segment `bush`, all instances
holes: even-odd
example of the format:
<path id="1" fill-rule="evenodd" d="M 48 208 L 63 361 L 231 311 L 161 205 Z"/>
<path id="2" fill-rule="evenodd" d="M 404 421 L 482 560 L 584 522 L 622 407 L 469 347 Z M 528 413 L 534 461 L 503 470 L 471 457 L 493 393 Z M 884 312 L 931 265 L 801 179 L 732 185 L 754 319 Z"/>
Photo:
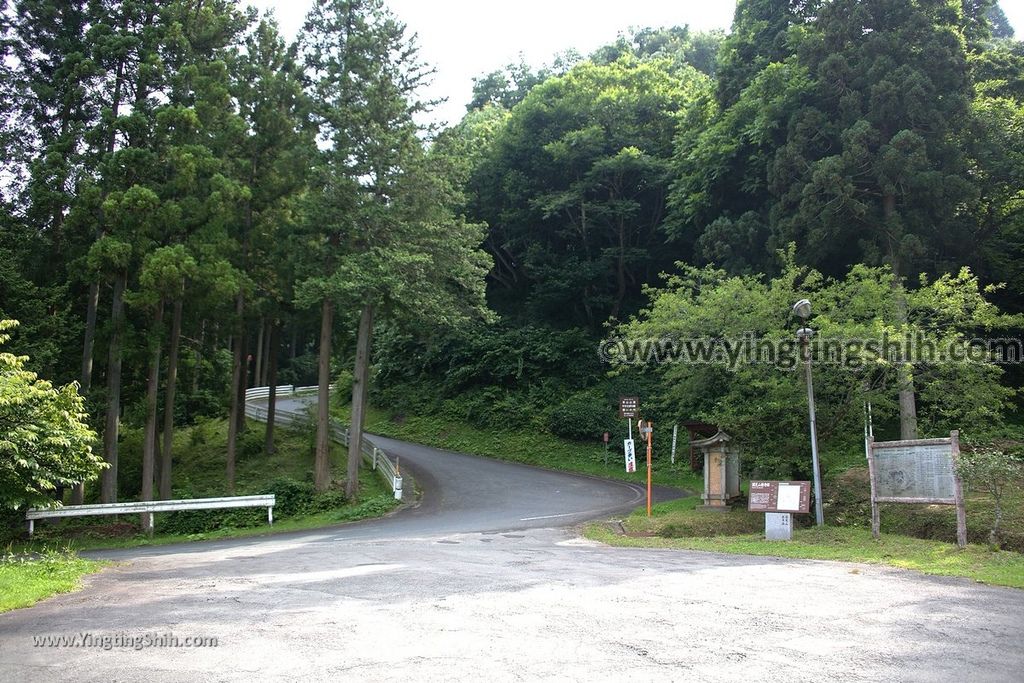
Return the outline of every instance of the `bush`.
<path id="1" fill-rule="evenodd" d="M 118 460 L 118 500 L 122 501 L 138 499 L 140 493 L 142 476 L 142 455 L 144 439 L 144 429 L 121 426 L 119 437 Z M 89 488 L 100 489 L 98 485 Z"/>
<path id="2" fill-rule="evenodd" d="M 442 415 L 456 420 L 464 421 L 477 428 L 515 428 L 527 425 L 541 410 L 530 402 L 528 395 L 499 387 L 493 386 L 467 391 L 458 397 L 444 401 L 442 405 Z"/>
<path id="3" fill-rule="evenodd" d="M 764 530 L 764 517 L 760 514 L 735 509 L 728 512 L 695 512 L 665 525 L 657 532 L 658 536 L 666 538 L 684 538 L 741 535 L 755 533 Z"/>
<path id="4" fill-rule="evenodd" d="M 352 371 L 348 369 L 344 369 L 337 373 L 335 381 L 335 390 L 331 393 L 332 404 L 338 407 L 348 406 L 351 401 L 354 378 Z"/>
<path id="5" fill-rule="evenodd" d="M 263 428 L 255 429 L 250 427 L 238 435 L 237 450 L 237 461 L 243 461 L 262 456 L 265 444 L 265 432 Z"/>
<path id="6" fill-rule="evenodd" d="M 330 490 L 317 494 L 312 482 L 301 482 L 285 477 L 278 477 L 266 485 L 260 493 L 275 495 L 275 515 L 284 518 L 294 516 L 313 514 L 330 510 L 343 506 L 347 501 L 340 490 Z"/>
<path id="7" fill-rule="evenodd" d="M 566 438 L 584 441 L 599 440 L 604 432 L 618 432 L 617 407 L 609 402 L 604 393 L 598 389 L 591 389 L 574 394 L 556 406 L 549 414 L 548 427 L 553 434 Z"/>
<path id="8" fill-rule="evenodd" d="M 325 512 L 342 507 L 346 501 L 342 491 L 332 490 L 317 494 L 312 483 L 298 481 L 285 477 L 278 477 L 255 493 L 275 495 L 274 519 L 283 519 Z M 204 533 L 227 527 L 239 528 L 260 526 L 266 523 L 266 511 L 259 508 L 238 508 L 240 509 L 182 511 L 161 515 L 156 524 L 161 533 L 189 535 Z"/>
<path id="9" fill-rule="evenodd" d="M 280 370 L 278 376 L 278 384 L 291 384 L 297 386 L 307 386 L 316 384 L 318 380 L 318 355 L 314 353 L 307 353 L 298 356 L 289 363 L 287 367 Z"/>

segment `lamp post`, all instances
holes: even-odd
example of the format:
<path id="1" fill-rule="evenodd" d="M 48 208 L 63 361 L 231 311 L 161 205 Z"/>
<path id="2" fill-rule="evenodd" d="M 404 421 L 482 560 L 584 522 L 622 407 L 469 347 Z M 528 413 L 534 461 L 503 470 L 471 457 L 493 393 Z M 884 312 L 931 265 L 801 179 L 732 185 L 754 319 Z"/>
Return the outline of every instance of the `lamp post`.
<path id="1" fill-rule="evenodd" d="M 815 499 L 815 513 L 817 526 L 823 526 L 823 512 L 818 448 L 816 430 L 815 404 L 812 378 L 811 357 L 808 345 L 809 341 L 813 335 L 813 331 L 806 324 L 811 312 L 811 305 L 808 299 L 802 299 L 793 305 L 793 312 L 802 319 L 802 327 L 797 332 L 797 337 L 800 343 L 802 352 L 805 358 L 805 372 L 808 398 L 813 474 L 813 480 Z"/>

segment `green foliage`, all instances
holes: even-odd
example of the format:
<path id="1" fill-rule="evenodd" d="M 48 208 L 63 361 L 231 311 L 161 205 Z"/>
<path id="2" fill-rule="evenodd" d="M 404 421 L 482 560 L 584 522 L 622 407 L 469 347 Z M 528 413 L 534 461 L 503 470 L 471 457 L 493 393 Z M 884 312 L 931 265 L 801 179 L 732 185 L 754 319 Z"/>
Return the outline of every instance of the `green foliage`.
<path id="1" fill-rule="evenodd" d="M 495 137 L 490 154 L 473 173 L 469 184 L 472 210 L 490 226 L 486 245 L 495 259 L 493 298 L 501 311 L 562 325 L 571 324 L 597 329 L 609 316 L 616 317 L 635 304 L 641 285 L 670 263 L 661 250 L 663 207 L 677 114 L 707 86 L 707 78 L 688 65 L 677 70 L 665 55 L 642 61 L 629 53 L 608 64 L 580 63 L 563 75 L 545 80 L 512 109 L 504 126 Z"/>
<path id="2" fill-rule="evenodd" d="M 57 486 L 70 486 L 75 482 L 95 479 L 103 466 L 102 460 L 91 451 L 97 435 L 88 427 L 83 400 L 77 393 L 77 386 L 73 384 L 57 388 L 25 368 L 28 358 L 0 352 L 0 506 L 13 508 L 54 505 L 53 495 Z M 0 345 L 6 343 L 10 335 L 5 333 L 18 325 L 15 321 L 0 321 Z"/>
<path id="3" fill-rule="evenodd" d="M 872 402 L 876 421 L 885 426 L 894 418 L 897 373 L 908 362 L 922 386 L 920 420 L 927 434 L 943 434 L 954 428 L 975 435 L 998 433 L 1013 391 L 1000 384 L 1002 369 L 986 357 L 960 362 L 919 353 L 924 348 L 965 352 L 977 329 L 995 330 L 1020 323 L 1017 318 L 1001 314 L 986 300 L 977 278 L 967 271 L 930 282 L 923 279 L 921 288 L 909 294 L 909 321 L 900 323 L 898 296 L 889 269 L 856 266 L 840 281 L 794 265 L 789 256 L 779 277 L 729 276 L 720 270 L 682 266 L 679 273 L 667 278 L 665 289 L 650 289 L 651 306 L 619 331 L 629 350 L 647 349 L 651 343 L 670 340 L 683 350 L 696 339 L 705 344 L 729 341 L 738 355 L 732 364 L 723 345 L 718 356 L 680 356 L 675 362 L 651 363 L 649 352 L 632 359 L 621 354 L 615 361 L 622 366 L 647 365 L 663 379 L 663 394 L 658 401 L 672 408 L 672 419 L 698 419 L 715 424 L 730 433 L 743 448 L 745 468 L 756 476 L 788 478 L 809 475 L 806 394 L 794 332 L 796 325 L 789 313 L 792 303 L 804 297 L 814 301 L 813 325 L 820 342 L 835 342 L 844 359 L 816 358 L 814 368 L 818 429 L 824 466 L 846 462 L 861 442 L 863 402 Z M 904 339 L 908 334 L 918 340 L 918 356 L 893 355 L 870 343 Z"/>
<path id="4" fill-rule="evenodd" d="M 99 571 L 105 563 L 81 559 L 72 552 L 49 547 L 31 558 L 8 552 L 0 556 L 0 613 L 32 605 L 39 601 L 54 594 L 74 591 L 80 584 L 83 576 Z"/>
<path id="5" fill-rule="evenodd" d="M 617 403 L 608 399 L 604 392 L 599 389 L 591 389 L 571 395 L 552 409 L 549 418 L 549 428 L 552 433 L 560 437 L 582 441 L 590 441 L 599 440 L 604 432 L 616 433 L 620 425 L 617 415 Z"/>
<path id="6" fill-rule="evenodd" d="M 643 306 L 643 290 L 680 260 L 752 277 L 723 284 L 691 330 L 779 336 L 790 322 L 773 318 L 793 294 L 814 294 L 821 334 L 899 332 L 891 306 L 877 321 L 865 312 L 886 297 L 887 278 L 854 265 L 887 263 L 898 276 L 924 271 L 928 280 L 908 282 L 909 326 L 944 344 L 1016 325 L 970 303 L 986 283 L 1007 283 L 983 296 L 1006 311 L 1020 311 L 1024 286 L 1024 49 L 994 1 L 935 2 L 741 0 L 730 33 L 697 33 L 684 26 L 630 29 L 586 59 L 570 51 L 540 70 L 519 62 L 477 78 L 466 118 L 436 135 L 419 130 L 417 87 L 430 77 L 405 29 L 379 0 L 316 2 L 299 43 L 288 45 L 272 21 L 227 1 L 50 2 L 23 0 L 0 18 L 0 143 L 7 181 L 0 193 L 0 317 L 23 321 L 8 348 L 32 355 L 35 370 L 61 384 L 81 378 L 91 408 L 105 405 L 127 425 L 125 449 L 132 453 L 144 418 L 146 369 L 168 338 L 154 316 L 158 300 L 183 303 L 177 399 L 169 408 L 176 424 L 226 413 L 232 373 L 227 343 L 246 335 L 254 353 L 256 320 L 279 325 L 280 384 L 316 382 L 316 315 L 324 298 L 336 301 L 336 328 L 345 330 L 331 372 L 349 360 L 355 318 L 368 303 L 377 314 L 373 399 L 399 413 L 442 415 L 484 428 L 554 429 L 588 441 L 602 427 L 605 402 L 636 392 L 659 429 L 682 417 L 711 416 L 748 434 L 764 472 L 788 472 L 806 450 L 799 374 L 701 365 L 679 373 L 631 370 L 607 381 L 593 338 Z M 984 364 L 923 364 L 913 367 L 922 431 L 937 434 L 952 427 L 996 434 L 1021 371 Z M 855 381 L 822 366 L 819 392 L 828 466 L 839 468 L 857 456 Z M 794 260 L 840 281 L 772 288 L 756 273 L 780 274 L 774 252 L 795 241 Z M 864 356 L 859 378 L 869 382 L 883 430 L 891 427 L 894 366 Z M 125 284 L 126 318 L 112 320 L 109 283 Z M 122 491 L 136 492 L 139 470 L 130 454 L 120 470 Z M 124 361 L 123 389 L 90 379 L 109 377 L 120 354 Z M 499 326 L 476 326 L 489 305 L 506 318 Z M 95 329 L 91 377 L 80 342 Z M 240 456 L 256 460 L 252 435 L 242 438 Z M 99 283 L 97 310 L 86 307 L 92 283 Z"/>
<path id="7" fill-rule="evenodd" d="M 983 492 L 991 497 L 994 503 L 993 518 L 988 542 L 994 547 L 998 547 L 1001 541 L 1000 530 L 1005 510 L 1006 500 L 1010 493 L 1024 491 L 1024 461 L 1004 449 L 990 446 L 980 446 L 962 452 L 957 463 L 957 473 L 970 488 Z"/>

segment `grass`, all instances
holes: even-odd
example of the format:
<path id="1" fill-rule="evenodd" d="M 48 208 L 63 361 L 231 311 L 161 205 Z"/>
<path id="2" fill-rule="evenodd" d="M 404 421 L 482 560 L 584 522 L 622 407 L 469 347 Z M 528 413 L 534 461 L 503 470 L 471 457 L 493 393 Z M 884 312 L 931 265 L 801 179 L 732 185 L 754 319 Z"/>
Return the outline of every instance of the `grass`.
<path id="1" fill-rule="evenodd" d="M 637 473 L 626 473 L 622 462 L 621 445 L 610 444 L 607 455 L 603 444 L 589 444 L 566 440 L 545 432 L 528 429 L 481 429 L 458 420 L 438 415 L 393 417 L 388 411 L 372 406 L 367 412 L 366 430 L 372 433 L 438 448 L 552 469 L 626 481 L 642 484 L 646 482 L 645 452 L 637 445 Z M 688 469 L 688 456 L 680 458 L 674 466 L 670 464 L 668 444 L 660 447 L 656 442 L 652 478 L 655 484 L 693 489 L 702 487 L 702 480 Z M 333 408 L 335 416 L 345 423 L 349 418 L 349 407 Z"/>
<path id="2" fill-rule="evenodd" d="M 343 483 L 338 481 L 327 494 L 312 495 L 315 428 L 275 429 L 275 452 L 268 456 L 263 453 L 264 425 L 250 421 L 238 441 L 235 495 L 275 492 L 278 497 L 273 528 L 266 525 L 266 510 L 257 508 L 165 513 L 155 515 L 155 536 L 147 537 L 139 525 L 138 516 L 75 518 L 44 524 L 37 522 L 35 538 L 15 543 L 17 552 L 36 553 L 57 540 L 75 550 L 137 547 L 193 541 L 255 536 L 266 534 L 317 528 L 383 515 L 398 506 L 389 487 L 370 468 L 360 468 L 360 498 L 348 502 L 342 495 Z M 176 431 L 173 498 L 196 498 L 226 495 L 225 455 L 227 426 L 225 420 L 210 420 Z M 128 487 L 141 479 L 141 442 L 134 433 L 129 433 L 123 442 L 118 474 L 121 483 L 120 500 L 132 500 L 138 497 L 137 485 Z M 336 477 L 346 471 L 346 449 L 332 445 L 332 469 Z M 302 489 L 292 512 L 282 490 Z"/>
<path id="3" fill-rule="evenodd" d="M 795 529 L 792 542 L 764 541 L 762 532 L 749 528 L 754 525 L 763 530 L 763 515 L 739 510 L 726 513 L 702 512 L 695 509 L 700 499 L 691 497 L 655 505 L 649 519 L 644 509 L 638 509 L 622 522 L 623 534 L 603 524 L 589 525 L 584 532 L 588 538 L 616 546 L 697 550 L 721 553 L 866 563 L 916 570 L 927 574 L 962 577 L 988 584 L 1024 588 L 1024 555 L 1016 552 L 992 550 L 986 546 L 970 544 L 964 551 L 949 543 L 885 533 L 876 541 L 868 529 L 832 526 Z"/>
<path id="4" fill-rule="evenodd" d="M 84 576 L 100 570 L 104 563 L 87 560 L 78 557 L 70 552 L 49 550 L 36 557 L 8 555 L 0 558 L 0 613 L 32 605 L 41 600 L 55 594 L 71 592 L 79 587 Z"/>
<path id="5" fill-rule="evenodd" d="M 831 525 L 870 528 L 870 485 L 866 467 L 853 467 L 826 479 L 823 494 L 825 520 Z M 952 543 L 956 537 L 955 507 L 946 505 L 880 504 L 881 532 L 941 541 Z M 968 540 L 982 545 L 987 544 L 994 515 L 994 502 L 991 496 L 983 491 L 965 486 Z M 1003 504 L 1003 519 L 1000 535 L 1002 549 L 1024 553 L 1024 489 L 1007 490 Z"/>

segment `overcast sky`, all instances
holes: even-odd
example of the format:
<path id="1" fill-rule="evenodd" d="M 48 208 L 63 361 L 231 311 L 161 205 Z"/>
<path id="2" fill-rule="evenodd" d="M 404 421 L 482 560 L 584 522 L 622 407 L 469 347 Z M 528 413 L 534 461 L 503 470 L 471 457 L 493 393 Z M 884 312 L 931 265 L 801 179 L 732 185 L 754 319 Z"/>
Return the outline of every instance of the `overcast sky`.
<path id="1" fill-rule="evenodd" d="M 448 98 L 434 113 L 434 120 L 456 123 L 465 112 L 465 105 L 471 98 L 472 78 L 499 68 L 518 59 L 520 52 L 534 67 L 550 62 L 555 54 L 573 47 L 584 55 L 611 41 L 621 32 L 631 27 L 656 27 L 688 24 L 695 30 L 729 29 L 735 4 L 730 0 L 515 0 L 506 3 L 489 0 L 385 0 L 388 7 L 418 35 L 422 59 L 437 69 L 432 89 L 423 95 L 432 98 Z M 313 0 L 242 0 L 261 9 L 273 9 L 284 34 L 292 39 L 297 33 Z M 1024 0 L 1001 0 L 1001 6 L 1018 33 L 1024 33 Z"/>

